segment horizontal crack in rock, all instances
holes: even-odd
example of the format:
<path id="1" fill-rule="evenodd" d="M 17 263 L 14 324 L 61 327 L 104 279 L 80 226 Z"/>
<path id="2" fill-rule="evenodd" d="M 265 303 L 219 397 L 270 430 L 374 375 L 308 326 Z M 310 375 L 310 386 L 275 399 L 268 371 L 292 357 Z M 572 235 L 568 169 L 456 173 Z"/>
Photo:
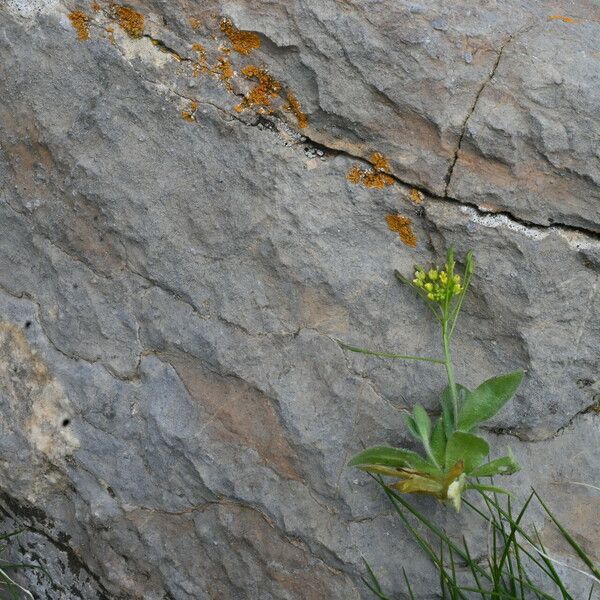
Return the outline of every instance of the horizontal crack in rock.
<path id="1" fill-rule="evenodd" d="M 388 173 L 396 182 L 404 186 L 414 188 L 433 199 L 444 202 L 450 202 L 475 209 L 481 216 L 492 214 L 505 216 L 512 221 L 529 228 L 555 229 L 580 233 L 595 240 L 600 240 L 600 233 L 583 227 L 557 222 L 550 224 L 545 224 L 532 221 L 517 216 L 508 211 L 491 212 L 483 209 L 474 202 L 466 202 L 448 195 L 448 190 L 453 171 L 458 158 L 458 154 L 464 137 L 469 119 L 472 115 L 483 92 L 494 76 L 499 65 L 505 49 L 517 36 L 526 33 L 537 24 L 533 23 L 521 29 L 507 38 L 498 51 L 497 57 L 488 76 L 481 86 L 464 121 L 455 154 L 445 179 L 446 183 L 444 195 L 436 194 L 424 186 L 420 186 L 404 180 L 392 171 Z M 147 82 L 165 89 L 177 96 L 188 101 L 198 101 L 212 106 L 224 114 L 246 126 L 256 126 L 260 120 L 276 121 L 285 125 L 286 129 L 290 127 L 286 121 L 277 115 L 271 115 L 267 120 L 264 116 L 252 122 L 246 121 L 230 111 L 210 102 L 200 100 L 183 95 L 162 82 L 151 80 L 140 73 L 125 56 L 123 50 L 117 45 L 123 58 L 140 78 Z M 310 138 L 306 133 L 301 133 L 304 140 L 316 148 L 334 155 L 345 156 L 359 161 L 372 167 L 376 167 L 368 158 L 318 142 Z M 183 56 L 159 39 L 144 33 L 144 37 L 151 40 L 158 51 L 168 52 L 180 61 L 194 63 L 192 59 Z M 235 95 L 243 98 L 243 93 Z"/>
<path id="2" fill-rule="evenodd" d="M 533 434 L 530 434 L 525 430 L 515 428 L 493 427 L 486 427 L 484 426 L 480 429 L 496 435 L 507 435 L 518 439 L 523 442 L 532 443 L 546 442 L 556 438 L 569 428 L 581 417 L 588 414 L 592 414 L 598 416 L 599 412 L 599 403 L 596 402 L 584 408 L 573 415 L 565 424 L 561 426 L 549 435 L 537 437 Z"/>

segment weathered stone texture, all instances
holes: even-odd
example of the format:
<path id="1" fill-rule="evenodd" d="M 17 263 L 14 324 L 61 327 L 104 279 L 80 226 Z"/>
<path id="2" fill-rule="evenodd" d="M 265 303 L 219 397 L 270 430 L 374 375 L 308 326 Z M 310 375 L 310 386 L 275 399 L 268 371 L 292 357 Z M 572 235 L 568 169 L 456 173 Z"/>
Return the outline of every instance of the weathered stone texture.
<path id="1" fill-rule="evenodd" d="M 335 338 L 378 349 L 435 354 L 438 332 L 411 291 L 397 286 L 392 270 L 440 260 L 448 246 L 476 251 L 477 271 L 455 344 L 457 376 L 467 385 L 515 367 L 528 370 L 524 386 L 487 432 L 501 448 L 510 445 L 525 468 L 510 485 L 526 492 L 531 483 L 545 492 L 591 553 L 600 554 L 594 522 L 599 496 L 573 482 L 600 481 L 597 451 L 600 229 L 599 80 L 600 10 L 595 2 L 540 2 L 268 1 L 139 1 L 127 6 L 145 17 L 142 36 L 114 5 L 45 0 L 7 0 L 0 8 L 0 474 L 4 513 L 31 530 L 22 541 L 22 553 L 45 561 L 54 582 L 35 574 L 28 582 L 41 598 L 247 599 L 367 598 L 359 576 L 364 555 L 389 589 L 400 587 L 402 564 L 412 571 L 423 599 L 435 592 L 430 569 L 369 479 L 345 468 L 346 460 L 364 443 L 408 443 L 401 417 L 417 400 L 433 410 L 445 376 L 432 366 L 395 363 L 344 353 Z M 399 213 L 413 222 L 403 240 L 386 225 L 386 215 Z M 478 531 L 440 507 L 423 503 L 450 527 Z M 549 545 L 559 553 L 551 528 L 540 522 Z M 386 174 L 371 170 L 387 158 Z"/>

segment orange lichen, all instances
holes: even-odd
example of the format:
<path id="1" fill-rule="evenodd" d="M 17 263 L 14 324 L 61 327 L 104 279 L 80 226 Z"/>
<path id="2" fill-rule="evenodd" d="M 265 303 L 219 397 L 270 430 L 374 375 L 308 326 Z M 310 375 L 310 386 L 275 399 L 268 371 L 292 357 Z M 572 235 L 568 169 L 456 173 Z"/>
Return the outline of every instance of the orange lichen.
<path id="1" fill-rule="evenodd" d="M 101 10 L 101 5 L 97 2 L 93 2 L 91 5 L 91 9 L 95 12 L 100 12 Z"/>
<path id="2" fill-rule="evenodd" d="M 355 184 L 362 183 L 365 187 L 381 189 L 394 184 L 394 180 L 390 173 L 390 167 L 388 159 L 382 154 L 378 152 L 374 152 L 370 157 L 370 161 L 372 165 L 370 169 L 364 171 L 355 165 L 347 174 L 347 178 L 350 182 Z"/>
<path id="3" fill-rule="evenodd" d="M 373 166 L 374 170 L 381 172 L 390 172 L 391 169 L 388 160 L 382 153 L 378 152 L 374 152 L 372 155 L 370 160 Z"/>
<path id="4" fill-rule="evenodd" d="M 232 65 L 229 59 L 224 56 L 218 57 L 217 63 L 212 72 L 217 75 L 228 91 L 232 91 L 233 89 L 232 85 L 230 82 L 234 75 L 234 70 Z"/>
<path id="5" fill-rule="evenodd" d="M 113 4 L 110 8 L 111 13 L 117 20 L 120 26 L 130 37 L 137 38 L 143 37 L 144 29 L 144 16 L 140 13 L 129 7 Z"/>
<path id="6" fill-rule="evenodd" d="M 196 62 L 193 63 L 193 76 L 198 77 L 201 73 L 205 73 L 209 72 L 209 68 L 207 62 L 206 51 L 203 45 L 199 43 L 192 44 L 192 49 L 198 54 L 198 58 Z"/>
<path id="7" fill-rule="evenodd" d="M 197 30 L 202 25 L 201 20 L 195 17 L 190 17 L 189 16 L 188 21 L 192 29 Z"/>
<path id="8" fill-rule="evenodd" d="M 258 81 L 258 85 L 251 89 L 244 97 L 241 102 L 235 108 L 236 112 L 241 112 L 246 109 L 267 107 L 271 105 L 272 100 L 278 97 L 282 88 L 281 84 L 266 71 L 253 65 L 248 65 L 242 69 L 242 74 L 248 79 L 254 79 Z"/>
<path id="9" fill-rule="evenodd" d="M 411 247 L 416 247 L 417 243 L 417 239 L 412 229 L 412 223 L 411 219 L 399 214 L 388 214 L 386 217 L 386 221 L 389 229 L 397 233 L 403 243 Z"/>
<path id="10" fill-rule="evenodd" d="M 422 192 L 415 188 L 412 188 L 409 193 L 409 200 L 415 204 L 420 204 L 424 201 L 424 196 Z"/>
<path id="11" fill-rule="evenodd" d="M 360 183 L 363 171 L 356 165 L 351 168 L 347 175 L 347 178 L 351 183 L 356 184 Z"/>
<path id="12" fill-rule="evenodd" d="M 182 118 L 187 121 L 190 122 L 196 121 L 196 113 L 200 104 L 195 100 L 191 100 L 190 106 L 188 110 L 182 110 Z"/>
<path id="13" fill-rule="evenodd" d="M 258 35 L 252 32 L 238 30 L 230 19 L 225 18 L 221 20 L 220 27 L 221 31 L 228 37 L 235 51 L 241 54 L 248 55 L 254 50 L 260 48 L 261 44 L 261 41 Z"/>
<path id="14" fill-rule="evenodd" d="M 300 102 L 297 99 L 294 93 L 290 90 L 288 90 L 287 95 L 287 104 L 284 108 L 292 112 L 296 118 L 299 128 L 303 128 L 307 127 L 309 122 L 306 114 L 302 111 Z"/>
<path id="15" fill-rule="evenodd" d="M 566 23 L 576 23 L 576 22 L 573 18 L 561 15 L 550 15 L 552 16 L 548 16 L 549 20 L 558 20 L 562 21 Z"/>
<path id="16" fill-rule="evenodd" d="M 78 10 L 70 12 L 68 16 L 70 20 L 73 27 L 77 33 L 77 38 L 82 41 L 89 40 L 89 17 L 82 11 Z"/>

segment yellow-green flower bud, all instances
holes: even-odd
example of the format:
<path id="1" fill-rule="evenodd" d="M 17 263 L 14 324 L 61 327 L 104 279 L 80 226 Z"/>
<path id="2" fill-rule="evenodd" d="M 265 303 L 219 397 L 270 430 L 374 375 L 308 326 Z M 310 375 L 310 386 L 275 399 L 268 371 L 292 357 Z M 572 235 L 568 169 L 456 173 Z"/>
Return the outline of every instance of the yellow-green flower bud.
<path id="1" fill-rule="evenodd" d="M 432 292 L 434 288 L 433 284 L 429 282 L 424 284 L 424 288 L 429 292 Z"/>
<path id="2" fill-rule="evenodd" d="M 438 273 L 437 269 L 433 269 L 432 267 L 428 273 L 429 279 L 433 281 L 435 281 L 438 277 Z"/>
<path id="3" fill-rule="evenodd" d="M 436 299 L 436 298 L 433 293 L 429 292 L 427 296 L 429 300 L 433 300 L 432 301 Z"/>

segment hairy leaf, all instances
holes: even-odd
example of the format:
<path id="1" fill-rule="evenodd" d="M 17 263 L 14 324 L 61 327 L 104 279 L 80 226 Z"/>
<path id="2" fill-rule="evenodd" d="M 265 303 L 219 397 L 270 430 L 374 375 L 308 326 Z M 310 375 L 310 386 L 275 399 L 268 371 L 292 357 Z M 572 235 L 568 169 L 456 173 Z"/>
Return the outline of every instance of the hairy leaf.
<path id="1" fill-rule="evenodd" d="M 434 427 L 431 437 L 431 449 L 434 456 L 439 465 L 445 465 L 446 442 L 446 435 L 444 429 L 443 417 L 439 418 Z"/>
<path id="2" fill-rule="evenodd" d="M 475 390 L 467 394 L 459 412 L 458 429 L 462 431 L 468 432 L 478 424 L 486 421 L 495 415 L 512 397 L 521 383 L 524 374 L 522 370 L 516 372 L 495 377 L 484 382 Z"/>
<path id="3" fill-rule="evenodd" d="M 422 406 L 417 404 L 413 409 L 413 419 L 421 440 L 425 443 L 428 443 L 430 438 L 431 432 L 431 421 L 426 411 Z"/>
<path id="4" fill-rule="evenodd" d="M 450 389 L 448 385 L 443 391 L 441 397 L 441 402 L 443 413 L 446 437 L 449 439 L 454 431 L 454 411 Z M 469 389 L 459 384 L 455 384 L 458 398 L 459 413 L 461 407 L 464 403 L 467 395 L 471 393 Z"/>
<path id="5" fill-rule="evenodd" d="M 406 449 L 381 446 L 377 446 L 368 449 L 354 456 L 349 463 L 349 466 L 354 466 L 362 468 L 366 468 L 372 465 L 376 465 L 399 468 L 409 468 L 426 473 L 439 475 L 439 469 L 432 465 L 425 459 L 415 452 Z"/>
<path id="6" fill-rule="evenodd" d="M 520 466 L 514 458 L 509 449 L 509 455 L 494 460 L 477 467 L 471 474 L 473 477 L 490 477 L 496 475 L 508 475 L 513 474 L 520 470 Z"/>
<path id="7" fill-rule="evenodd" d="M 466 486 L 466 489 L 473 489 L 477 490 L 481 492 L 486 491 L 496 493 L 500 493 L 505 494 L 510 496 L 512 494 L 509 491 L 497 486 L 486 485 L 474 483 L 469 482 Z"/>
<path id="8" fill-rule="evenodd" d="M 470 475 L 472 471 L 481 465 L 489 453 L 489 445 L 484 439 L 473 434 L 461 432 L 455 432 L 448 441 L 446 449 L 446 468 L 450 468 L 461 460 L 464 464 L 464 472 Z"/>

